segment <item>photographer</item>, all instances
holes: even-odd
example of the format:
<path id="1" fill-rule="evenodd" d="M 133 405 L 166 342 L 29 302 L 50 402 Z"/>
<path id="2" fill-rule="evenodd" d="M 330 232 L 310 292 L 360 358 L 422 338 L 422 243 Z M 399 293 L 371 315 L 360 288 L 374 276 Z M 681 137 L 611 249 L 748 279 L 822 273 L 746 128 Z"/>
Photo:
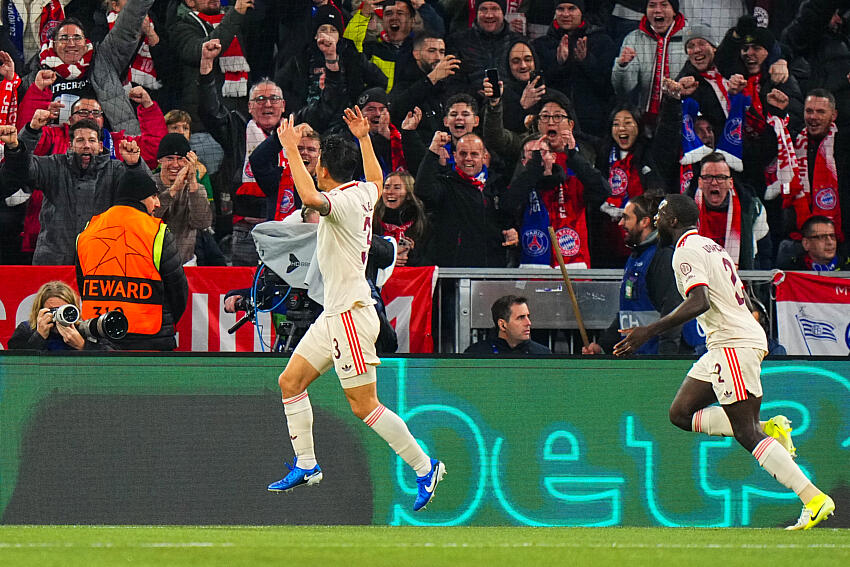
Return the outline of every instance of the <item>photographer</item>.
<path id="1" fill-rule="evenodd" d="M 28 321 L 24 321 L 18 325 L 8 343 L 8 349 L 13 350 L 60 351 L 65 350 L 113 350 L 112 345 L 103 340 L 96 342 L 92 340 L 85 340 L 78 330 L 75 324 L 67 325 L 57 322 L 54 314 L 57 308 L 70 304 L 77 308 L 77 313 L 80 313 L 80 299 L 72 288 L 64 282 L 56 280 L 45 283 L 41 286 L 35 296 Z"/>

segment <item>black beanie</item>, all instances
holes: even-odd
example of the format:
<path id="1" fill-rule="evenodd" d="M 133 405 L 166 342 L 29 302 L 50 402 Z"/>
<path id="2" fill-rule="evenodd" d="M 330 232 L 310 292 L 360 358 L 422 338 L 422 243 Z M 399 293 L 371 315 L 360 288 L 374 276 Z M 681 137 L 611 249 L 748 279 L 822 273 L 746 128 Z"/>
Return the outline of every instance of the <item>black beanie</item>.
<path id="1" fill-rule="evenodd" d="M 679 0 L 667 0 L 670 4 L 674 10 L 674 11 L 677 15 L 680 11 L 680 5 Z M 644 5 L 644 15 L 646 12 L 648 7 L 649 1 L 650 0 L 647 0 L 645 4 Z"/>
<path id="2" fill-rule="evenodd" d="M 585 10 L 585 0 L 558 0 L 555 5 L 556 9 L 560 4 L 572 4 L 576 6 L 582 13 L 584 16 Z"/>
<path id="3" fill-rule="evenodd" d="M 313 25 L 312 30 L 312 36 L 315 37 L 319 27 L 326 24 L 333 25 L 338 30 L 340 37 L 344 34 L 345 25 L 341 13 L 333 4 L 330 3 L 317 8 L 316 12 L 312 20 Z"/>
<path id="4" fill-rule="evenodd" d="M 150 174 L 138 168 L 135 167 L 127 169 L 120 179 L 117 188 L 115 202 L 116 205 L 128 205 L 137 203 L 149 197 L 158 193 L 156 185 Z"/>
<path id="5" fill-rule="evenodd" d="M 386 91 L 380 87 L 373 87 L 363 91 L 358 98 L 357 103 L 361 108 L 371 102 L 379 103 L 385 106 L 389 105 Z"/>
<path id="6" fill-rule="evenodd" d="M 770 30 L 758 26 L 756 18 L 746 15 L 739 18 L 735 28 L 736 35 L 740 38 L 743 44 L 755 44 L 763 47 L 770 52 L 775 43 L 775 38 Z"/>
<path id="7" fill-rule="evenodd" d="M 503 15 L 507 12 L 507 0 L 476 0 L 475 7 L 475 12 L 477 16 L 478 11 L 482 3 L 489 2 L 493 2 L 499 5 L 502 9 Z"/>
<path id="8" fill-rule="evenodd" d="M 162 138 L 159 144 L 157 152 L 157 159 L 161 159 L 162 157 L 175 155 L 185 157 L 191 149 L 189 143 L 183 135 L 178 133 L 169 133 Z"/>

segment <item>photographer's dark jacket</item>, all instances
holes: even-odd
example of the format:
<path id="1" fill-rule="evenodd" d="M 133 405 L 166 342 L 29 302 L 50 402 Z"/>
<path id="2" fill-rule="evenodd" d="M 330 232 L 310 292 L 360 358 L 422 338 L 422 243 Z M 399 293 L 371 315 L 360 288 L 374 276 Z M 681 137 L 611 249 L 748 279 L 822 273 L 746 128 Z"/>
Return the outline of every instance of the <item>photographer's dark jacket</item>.
<path id="1" fill-rule="evenodd" d="M 17 326 L 7 345 L 9 350 L 63 351 L 72 351 L 76 350 L 65 342 L 60 334 L 52 329 L 45 340 L 38 332 L 31 327 L 28 321 L 24 321 Z M 111 344 L 101 339 L 97 343 L 87 339 L 82 350 L 107 351 L 115 350 Z"/>

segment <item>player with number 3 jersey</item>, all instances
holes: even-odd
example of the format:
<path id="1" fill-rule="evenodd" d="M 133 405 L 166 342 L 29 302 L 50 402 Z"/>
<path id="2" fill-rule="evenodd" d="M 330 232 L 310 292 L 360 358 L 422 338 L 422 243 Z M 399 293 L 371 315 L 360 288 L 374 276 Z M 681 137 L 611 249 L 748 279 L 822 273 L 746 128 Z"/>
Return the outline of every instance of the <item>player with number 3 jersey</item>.
<path id="1" fill-rule="evenodd" d="M 344 119 L 361 150 L 347 137 L 333 134 L 322 139 L 320 156 L 316 169 L 316 185 L 301 160 L 291 162 L 293 181 L 303 204 L 320 212 L 317 240 L 317 259 L 324 283 L 324 311 L 310 327 L 299 343 L 278 380 L 295 460 L 284 478 L 269 485 L 269 491 L 289 491 L 301 485 L 316 485 L 323 479 L 323 473 L 317 462 L 313 444 L 313 411 L 307 391 L 308 385 L 333 366 L 353 412 L 385 440 L 406 463 L 416 471 L 418 489 L 413 509 L 420 510 L 428 504 L 445 472 L 443 463 L 430 457 L 424 452 L 399 416 L 380 403 L 376 387 L 376 366 L 381 363 L 376 354 L 375 345 L 379 330 L 379 321 L 365 276 L 365 271 L 372 234 L 372 216 L 374 206 L 380 196 L 383 176 L 369 137 L 369 123 L 358 107 L 345 110 Z M 290 117 L 282 122 L 276 132 L 287 155 L 297 155 L 301 132 Z M 358 492 L 363 481 L 364 471 L 350 471 L 350 492 Z M 366 182 L 349 181 L 353 177 L 361 157 Z"/>
<path id="2" fill-rule="evenodd" d="M 732 261 L 722 246 L 698 234 L 699 209 L 692 199 L 684 195 L 670 195 L 660 204 L 655 221 L 662 243 L 676 243 L 672 262 L 678 288 L 684 300 L 676 309 L 649 325 L 619 331 L 627 336 L 614 347 L 614 355 L 621 356 L 631 354 L 652 337 L 697 317 L 706 334 L 707 352 L 695 363 L 682 383 L 669 411 L 672 423 L 683 430 L 718 436 L 733 437 L 757 459 L 759 465 L 785 486 L 794 491 L 804 504 L 801 515 L 795 524 L 785 529 L 809 529 L 828 517 L 836 510 L 833 500 L 811 483 L 793 460 L 796 453 L 790 434 L 790 421 L 781 415 L 764 422 L 759 421 L 762 392 L 759 367 L 767 349 L 765 333 L 752 315 L 752 307 Z"/>

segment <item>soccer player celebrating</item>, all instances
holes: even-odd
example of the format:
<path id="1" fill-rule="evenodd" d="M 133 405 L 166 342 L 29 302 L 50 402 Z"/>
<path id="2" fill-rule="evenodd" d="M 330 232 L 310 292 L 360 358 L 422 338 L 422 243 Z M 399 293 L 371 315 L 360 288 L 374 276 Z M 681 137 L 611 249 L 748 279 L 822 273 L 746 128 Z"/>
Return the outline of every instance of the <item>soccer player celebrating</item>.
<path id="1" fill-rule="evenodd" d="M 420 510 L 428 504 L 446 471 L 443 463 L 425 454 L 400 417 L 379 402 L 376 387 L 376 366 L 381 363 L 374 350 L 380 324 L 365 275 L 366 263 L 371 240 L 373 207 L 380 197 L 383 175 L 369 138 L 369 122 L 358 107 L 345 110 L 344 119 L 353 135 L 358 139 L 366 182 L 351 181 L 359 162 L 357 147 L 348 138 L 338 135 L 327 136 L 321 142 L 321 154 L 316 169 L 317 188 L 301 160 L 293 160 L 290 165 L 295 186 L 304 206 L 317 210 L 320 216 L 317 238 L 317 259 L 324 282 L 324 311 L 299 342 L 279 380 L 290 437 L 296 457 L 286 477 L 269 485 L 269 491 L 288 491 L 298 486 L 317 484 L 323 477 L 315 456 L 312 431 L 313 413 L 306 388 L 333 365 L 354 414 L 375 430 L 418 475 L 418 491 L 413 510 Z M 290 117 L 282 122 L 277 132 L 286 155 L 298 155 L 298 144 L 302 137 Z"/>
<path id="2" fill-rule="evenodd" d="M 684 195 L 668 195 L 660 205 L 655 220 L 662 243 L 676 244 L 672 261 L 678 289 L 684 300 L 676 309 L 651 324 L 619 331 L 627 336 L 614 347 L 614 354 L 620 356 L 633 353 L 650 338 L 696 317 L 706 333 L 707 352 L 694 364 L 681 386 L 670 408 L 670 418 L 673 424 L 687 431 L 701 432 L 717 436 L 732 436 L 758 460 L 760 466 L 798 495 L 804 505 L 797 523 L 785 529 L 794 530 L 809 529 L 828 517 L 836 509 L 833 500 L 812 484 L 792 459 L 793 446 L 785 417 L 760 424 L 759 415 L 762 396 L 760 364 L 767 351 L 766 334 L 751 314 L 751 306 L 733 262 L 725 249 L 710 239 L 699 235 L 695 227 L 699 219 L 699 209 L 692 199 Z M 711 405 L 718 400 L 721 406 Z"/>

